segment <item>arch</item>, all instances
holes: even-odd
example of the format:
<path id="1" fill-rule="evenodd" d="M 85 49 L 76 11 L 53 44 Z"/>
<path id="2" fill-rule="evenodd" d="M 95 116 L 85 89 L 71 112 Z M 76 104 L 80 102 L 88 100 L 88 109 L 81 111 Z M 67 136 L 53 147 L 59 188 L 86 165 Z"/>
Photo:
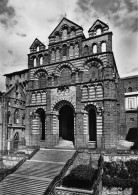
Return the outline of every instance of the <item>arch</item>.
<path id="1" fill-rule="evenodd" d="M 33 56 L 32 59 L 33 63 L 33 67 L 36 67 L 37 65 L 37 60 L 36 56 Z"/>
<path id="2" fill-rule="evenodd" d="M 102 52 L 106 52 L 106 42 L 102 42 L 101 45 L 101 50 Z"/>
<path id="3" fill-rule="evenodd" d="M 42 108 L 38 108 L 36 111 L 37 115 L 38 114 L 40 126 L 39 125 L 40 133 L 40 138 L 41 140 L 45 140 L 45 110 Z"/>
<path id="4" fill-rule="evenodd" d="M 92 51 L 94 54 L 97 53 L 97 44 L 95 42 L 92 47 Z"/>
<path id="5" fill-rule="evenodd" d="M 60 50 L 58 46 L 56 49 L 56 61 L 60 60 Z"/>
<path id="6" fill-rule="evenodd" d="M 38 79 L 39 88 L 43 88 L 46 87 L 47 82 L 47 78 L 45 74 L 41 74 Z"/>
<path id="7" fill-rule="evenodd" d="M 47 78 L 48 75 L 46 70 L 42 68 L 37 69 L 34 73 L 34 77 L 38 79 L 41 75 L 45 75 Z"/>
<path id="8" fill-rule="evenodd" d="M 132 87 L 129 87 L 128 90 L 128 92 L 132 92 Z"/>
<path id="9" fill-rule="evenodd" d="M 39 52 L 40 50 L 40 46 L 37 46 L 36 48 L 36 52 Z"/>
<path id="10" fill-rule="evenodd" d="M 41 55 L 39 55 L 39 64 L 42 65 L 43 65 L 43 56 Z"/>
<path id="11" fill-rule="evenodd" d="M 58 100 L 60 101 L 56 102 L 55 103 L 53 106 L 53 110 L 58 111 L 59 111 L 61 107 L 65 105 L 69 105 L 71 108 L 72 106 L 72 108 L 74 111 L 75 113 L 75 108 L 72 102 L 71 102 L 67 100 Z"/>
<path id="12" fill-rule="evenodd" d="M 9 125 L 10 121 L 11 113 L 12 112 L 8 111 L 7 116 L 7 122 Z"/>
<path id="13" fill-rule="evenodd" d="M 14 148 L 17 149 L 18 148 L 19 140 L 19 133 L 17 131 L 14 135 L 14 139 L 13 137 L 14 143 Z"/>
<path id="14" fill-rule="evenodd" d="M 55 34 L 55 40 L 57 43 L 60 39 L 60 35 L 58 31 L 56 31 Z"/>
<path id="15" fill-rule="evenodd" d="M 14 113 L 14 123 L 17 124 L 19 123 L 19 110 L 17 108 Z"/>
<path id="16" fill-rule="evenodd" d="M 59 138 L 61 138 L 67 140 L 75 142 L 74 141 L 74 111 L 72 107 L 68 104 L 66 104 L 62 106 L 59 111 Z"/>
<path id="17" fill-rule="evenodd" d="M 62 47 L 62 54 L 63 56 L 67 56 L 67 45 L 65 43 Z"/>
<path id="18" fill-rule="evenodd" d="M 101 35 L 102 33 L 101 27 L 98 27 L 96 30 L 96 35 Z"/>
<path id="19" fill-rule="evenodd" d="M 71 27 L 70 28 L 70 35 L 71 39 L 73 36 L 74 38 L 76 34 L 76 30 L 74 26 L 73 26 Z"/>
<path id="20" fill-rule="evenodd" d="M 87 59 L 84 64 L 84 68 L 88 69 L 92 66 L 97 66 L 95 67 L 99 68 L 103 66 L 103 64 L 102 60 L 97 57 L 92 57 L 88 59 Z"/>
<path id="21" fill-rule="evenodd" d="M 63 25 L 61 29 L 62 29 L 62 40 L 64 40 L 68 38 L 67 35 L 68 37 L 68 29 L 69 29 L 68 25 L 64 24 L 66 25 Z"/>
<path id="22" fill-rule="evenodd" d="M 89 55 L 89 50 L 88 45 L 85 45 L 83 49 L 84 50 L 83 53 L 84 56 Z"/>
<path id="23" fill-rule="evenodd" d="M 64 64 L 60 64 L 55 68 L 54 73 L 55 75 L 59 76 L 60 75 L 63 68 L 68 68 L 72 71 L 70 72 L 74 72 L 75 71 L 75 67 L 70 63 L 62 63 Z"/>
<path id="24" fill-rule="evenodd" d="M 71 71 L 69 67 L 64 67 L 61 72 L 60 76 L 59 80 L 60 78 L 60 84 L 63 85 L 70 84 L 71 82 Z"/>

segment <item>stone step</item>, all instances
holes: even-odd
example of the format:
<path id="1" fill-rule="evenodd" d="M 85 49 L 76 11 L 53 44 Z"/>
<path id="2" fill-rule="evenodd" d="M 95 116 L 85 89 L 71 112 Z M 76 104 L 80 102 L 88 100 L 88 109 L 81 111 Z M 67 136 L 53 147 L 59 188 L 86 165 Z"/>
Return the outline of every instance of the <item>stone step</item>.
<path id="1" fill-rule="evenodd" d="M 68 159 L 70 159 L 73 155 L 75 152 L 75 150 L 69 150 L 53 149 L 40 149 L 40 151 L 33 156 L 32 160 L 37 160 L 41 159 L 43 161 L 47 161 L 58 162 L 62 162 L 66 163 Z"/>
<path id="2" fill-rule="evenodd" d="M 67 160 L 71 158 L 75 151 L 76 150 L 69 150 L 49 149 L 41 149 L 35 154 L 31 160 L 27 160 L 15 173 L 7 176 L 0 184 L 0 195 L 43 195 L 46 189 L 55 176 L 58 175 L 65 164 Z"/>

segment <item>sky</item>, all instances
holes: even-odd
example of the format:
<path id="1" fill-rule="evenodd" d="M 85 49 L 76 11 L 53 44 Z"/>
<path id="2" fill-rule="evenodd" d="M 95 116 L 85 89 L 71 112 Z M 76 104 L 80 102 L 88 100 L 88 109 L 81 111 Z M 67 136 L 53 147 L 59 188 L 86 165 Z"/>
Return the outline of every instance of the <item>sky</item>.
<path id="1" fill-rule="evenodd" d="M 33 42 L 36 37 L 47 46 L 45 47 L 48 48 L 48 37 L 61 20 L 66 14 L 66 18 L 74 22 L 83 27 L 85 36 L 88 37 L 88 31 L 97 18 L 98 18 L 109 25 L 109 30 L 113 32 L 113 50 L 118 70 L 120 77 L 123 77 L 133 75 L 138 75 L 138 0 L 26 0 L 0 0 L 0 91 L 5 91 L 5 79 L 4 74 L 25 69 L 27 68 L 27 55 L 29 52 L 29 48 Z"/>

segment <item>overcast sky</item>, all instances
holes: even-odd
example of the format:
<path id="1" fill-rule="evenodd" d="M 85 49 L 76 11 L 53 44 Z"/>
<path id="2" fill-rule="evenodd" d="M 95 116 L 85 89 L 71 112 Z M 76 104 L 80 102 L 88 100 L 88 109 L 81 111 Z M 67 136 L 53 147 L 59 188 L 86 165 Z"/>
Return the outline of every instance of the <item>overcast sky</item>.
<path id="1" fill-rule="evenodd" d="M 58 24 L 65 15 L 66 14 L 68 19 L 73 21 L 84 28 L 84 33 L 87 38 L 88 36 L 88 31 L 97 18 L 98 18 L 109 25 L 110 29 L 113 33 L 113 50 L 115 57 L 116 62 L 120 76 L 138 75 L 138 0 L 26 0 L 0 0 L 0 90 L 5 91 L 5 78 L 1 75 L 15 71 L 21 70 L 27 68 L 27 55 L 29 52 L 29 48 L 36 37 L 47 46 L 48 44 L 48 37 L 53 30 Z"/>

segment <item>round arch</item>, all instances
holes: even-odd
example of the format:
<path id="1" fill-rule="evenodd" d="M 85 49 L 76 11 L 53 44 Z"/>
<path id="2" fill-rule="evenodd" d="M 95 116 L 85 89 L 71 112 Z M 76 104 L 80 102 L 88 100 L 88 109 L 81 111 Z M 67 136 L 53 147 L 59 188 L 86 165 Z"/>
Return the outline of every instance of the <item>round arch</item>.
<path id="1" fill-rule="evenodd" d="M 38 108 L 36 111 L 37 115 L 38 114 L 40 124 L 40 128 L 41 134 L 40 132 L 41 137 L 40 138 L 41 140 L 45 140 L 45 110 L 42 108 Z"/>
<path id="2" fill-rule="evenodd" d="M 74 115 L 75 111 L 73 105 L 69 102 L 65 100 L 63 100 L 59 102 L 54 106 L 54 110 L 57 111 L 58 111 L 59 117 L 58 116 L 59 122 L 59 138 L 62 139 L 74 142 Z"/>

